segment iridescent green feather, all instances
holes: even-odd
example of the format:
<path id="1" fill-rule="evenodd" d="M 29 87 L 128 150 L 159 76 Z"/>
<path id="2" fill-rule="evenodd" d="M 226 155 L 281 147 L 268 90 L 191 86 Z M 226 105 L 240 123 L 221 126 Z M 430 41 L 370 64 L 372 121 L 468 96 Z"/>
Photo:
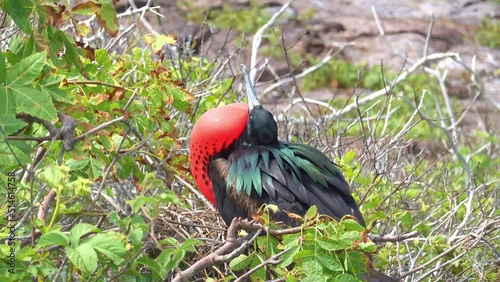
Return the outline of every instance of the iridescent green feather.
<path id="1" fill-rule="evenodd" d="M 228 191 L 235 181 L 236 192 L 240 193 L 243 189 L 248 196 L 253 190 L 260 196 L 262 195 L 263 185 L 263 176 L 267 184 L 271 180 L 267 174 L 263 175 L 262 170 L 269 171 L 271 162 L 275 160 L 280 170 L 283 171 L 287 170 L 292 175 L 294 183 L 298 182 L 302 182 L 302 174 L 304 173 L 311 179 L 323 187 L 328 188 L 327 178 L 333 179 L 342 178 L 343 181 L 343 176 L 334 163 L 329 160 L 323 153 L 315 148 L 307 145 L 281 142 L 279 146 L 256 146 L 243 153 L 236 161 L 231 164 L 227 186 Z M 269 194 L 274 194 L 274 191 L 265 191 Z M 267 189 L 273 189 L 272 187 Z"/>

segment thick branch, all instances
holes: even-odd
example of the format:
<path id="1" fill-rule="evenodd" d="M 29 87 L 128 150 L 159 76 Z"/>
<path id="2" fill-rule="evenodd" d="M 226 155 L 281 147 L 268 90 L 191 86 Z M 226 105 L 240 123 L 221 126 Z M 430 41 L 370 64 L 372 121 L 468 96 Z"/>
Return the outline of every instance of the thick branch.
<path id="1" fill-rule="evenodd" d="M 180 271 L 171 282 L 176 282 L 187 281 L 201 271 L 215 264 L 228 261 L 240 254 L 260 235 L 261 230 L 257 231 L 251 239 L 245 239 L 243 238 L 237 239 L 237 233 L 242 225 L 242 218 L 234 218 L 228 228 L 226 239 L 226 243 L 214 252 L 203 258 L 192 265 L 184 271 Z"/>

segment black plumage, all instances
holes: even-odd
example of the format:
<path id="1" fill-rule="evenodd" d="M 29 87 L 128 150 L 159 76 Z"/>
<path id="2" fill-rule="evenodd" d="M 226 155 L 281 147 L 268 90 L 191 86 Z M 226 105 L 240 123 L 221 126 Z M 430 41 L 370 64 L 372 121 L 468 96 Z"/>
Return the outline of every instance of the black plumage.
<path id="1" fill-rule="evenodd" d="M 277 137 L 277 126 L 271 113 L 258 105 L 250 110 L 247 126 L 242 136 L 231 147 L 211 159 L 209 170 L 218 209 L 225 222 L 229 224 L 234 217 L 242 217 L 247 218 L 254 214 L 262 204 L 272 204 L 278 206 L 280 211 L 272 219 L 291 225 L 296 225 L 295 220 L 288 217 L 286 212 L 303 215 L 311 205 L 316 205 L 320 214 L 326 214 L 339 220 L 346 215 L 353 215 L 364 226 L 364 221 L 357 205 L 351 194 L 349 187 L 338 167 L 319 150 L 309 145 L 279 141 Z"/>

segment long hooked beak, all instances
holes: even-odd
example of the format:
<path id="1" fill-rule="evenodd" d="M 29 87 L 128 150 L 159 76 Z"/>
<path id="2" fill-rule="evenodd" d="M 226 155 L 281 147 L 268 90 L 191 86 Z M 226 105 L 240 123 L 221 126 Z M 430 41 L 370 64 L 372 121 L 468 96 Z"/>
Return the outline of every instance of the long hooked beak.
<path id="1" fill-rule="evenodd" d="M 261 107 L 259 100 L 259 98 L 255 92 L 253 84 L 251 80 L 248 72 L 245 66 L 243 65 L 244 64 L 240 65 L 240 68 L 243 73 L 245 81 L 245 84 L 247 99 L 248 100 L 249 112 L 254 108 Z"/>

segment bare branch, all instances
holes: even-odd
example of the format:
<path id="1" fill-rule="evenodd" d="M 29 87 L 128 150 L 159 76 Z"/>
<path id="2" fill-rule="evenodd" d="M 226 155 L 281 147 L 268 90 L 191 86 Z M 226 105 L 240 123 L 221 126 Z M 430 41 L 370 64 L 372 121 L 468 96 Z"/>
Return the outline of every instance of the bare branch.
<path id="1" fill-rule="evenodd" d="M 184 271 L 179 271 L 172 281 L 175 282 L 187 281 L 202 270 L 211 266 L 217 263 L 227 262 L 227 261 L 231 260 L 240 254 L 260 235 L 261 231 L 257 231 L 250 239 L 237 239 L 237 233 L 241 226 L 242 218 L 234 218 L 228 228 L 226 238 L 226 242 L 219 249 L 196 262 Z"/>

